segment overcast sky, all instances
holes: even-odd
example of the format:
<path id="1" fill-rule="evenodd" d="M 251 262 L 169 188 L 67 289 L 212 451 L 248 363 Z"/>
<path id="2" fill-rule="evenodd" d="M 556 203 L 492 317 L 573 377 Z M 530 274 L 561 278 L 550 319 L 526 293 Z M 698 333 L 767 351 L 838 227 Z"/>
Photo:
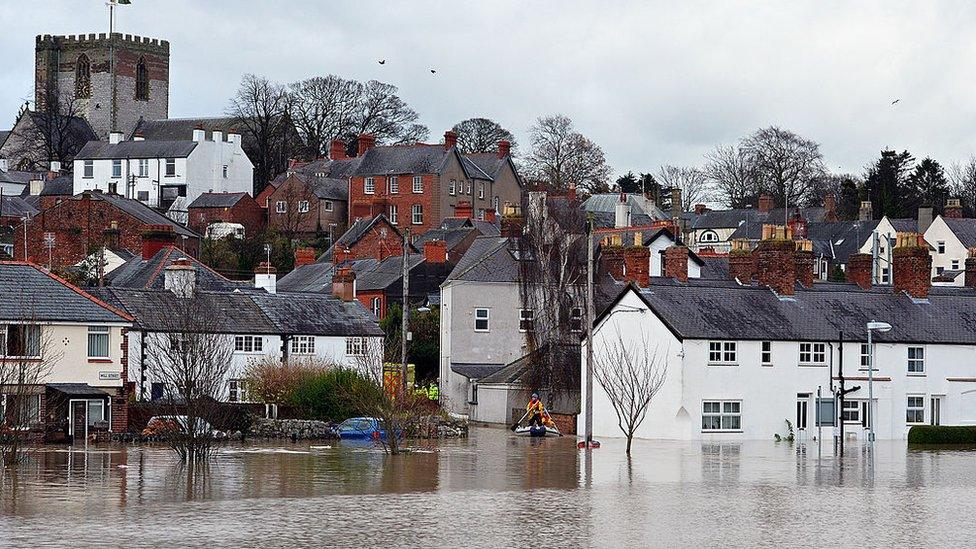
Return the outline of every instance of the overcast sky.
<path id="1" fill-rule="evenodd" d="M 118 10 L 117 31 L 170 40 L 171 46 L 170 117 L 222 114 L 243 73 L 252 72 L 283 82 L 332 73 L 352 79 L 378 79 L 399 86 L 403 98 L 420 113 L 434 140 L 460 119 L 486 115 L 513 131 L 525 151 L 529 126 L 539 114 L 564 113 L 603 148 L 615 172 L 656 170 L 662 163 L 699 164 L 704 153 L 717 144 L 731 142 L 759 127 L 778 124 L 819 142 L 831 170 L 861 172 L 883 147 L 906 148 L 919 158 L 930 155 L 947 165 L 976 152 L 976 6 L 962 2 L 805 3 L 492 1 L 395 2 L 221 1 L 136 0 Z M 6 22 L 0 37 L 0 129 L 10 129 L 19 104 L 33 95 L 34 35 L 107 32 L 107 9 L 103 0 L 22 2 L 0 1 L 0 19 Z"/>

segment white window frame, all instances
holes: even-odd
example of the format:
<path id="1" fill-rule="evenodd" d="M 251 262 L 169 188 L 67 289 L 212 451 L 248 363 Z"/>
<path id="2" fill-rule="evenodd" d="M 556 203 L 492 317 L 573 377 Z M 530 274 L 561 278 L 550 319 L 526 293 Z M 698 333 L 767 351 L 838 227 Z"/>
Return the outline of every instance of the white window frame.
<path id="1" fill-rule="evenodd" d="M 113 159 L 111 167 L 112 178 L 119 179 L 122 177 L 122 159 Z"/>
<path id="2" fill-rule="evenodd" d="M 412 185 L 412 192 L 415 194 L 423 194 L 423 181 L 422 176 L 413 176 Z"/>
<path id="3" fill-rule="evenodd" d="M 149 159 L 139 159 L 137 167 L 138 171 L 138 177 L 148 177 L 149 173 Z"/>
<path id="4" fill-rule="evenodd" d="M 760 341 L 760 366 L 773 366 L 772 357 L 772 341 Z"/>
<path id="5" fill-rule="evenodd" d="M 480 199 L 484 199 L 485 193 L 485 184 L 483 183 L 479 183 L 478 194 L 478 198 Z"/>
<path id="6" fill-rule="evenodd" d="M 357 357 L 366 355 L 367 345 L 365 337 L 351 336 L 346 338 L 346 356 L 353 356 Z"/>
<path id="7" fill-rule="evenodd" d="M 364 194 L 375 194 L 375 179 L 372 177 L 366 177 L 364 181 Z"/>
<path id="8" fill-rule="evenodd" d="M 399 194 L 399 185 L 397 176 L 389 176 L 387 179 L 387 190 L 388 194 Z"/>
<path id="9" fill-rule="evenodd" d="M 371 303 L 372 307 L 372 311 L 375 317 L 379 318 L 382 311 L 382 300 L 378 297 L 373 297 Z"/>
<path id="10" fill-rule="evenodd" d="M 523 333 L 534 331 L 534 309 L 523 309 L 519 309 L 519 323 L 518 330 Z"/>
<path id="11" fill-rule="evenodd" d="M 951 270 L 959 270 L 960 266 L 959 260 L 958 259 L 954 259 L 952 260 L 951 261 L 951 267 L 950 265 Z"/>
<path id="12" fill-rule="evenodd" d="M 907 349 L 907 359 L 906 370 L 908 375 L 913 376 L 923 376 L 926 374 L 925 367 L 925 348 L 922 346 L 909 346 Z"/>
<path id="13" fill-rule="evenodd" d="M 827 365 L 827 348 L 825 343 L 819 342 L 799 342 L 799 365 L 804 366 L 809 366 L 818 367 Z"/>
<path id="14" fill-rule="evenodd" d="M 398 225 L 398 204 L 389 204 L 389 219 L 392 225 Z"/>
<path id="15" fill-rule="evenodd" d="M 742 400 L 703 400 L 701 410 L 702 421 L 701 422 L 701 428 L 702 432 L 742 432 Z M 718 424 L 715 427 L 712 421 L 706 420 L 717 420 Z"/>
<path id="16" fill-rule="evenodd" d="M 858 400 L 849 400 L 845 399 L 841 411 L 841 420 L 846 424 L 861 424 L 861 414 L 862 402 Z"/>
<path id="17" fill-rule="evenodd" d="M 176 177 L 176 158 L 166 158 L 165 161 L 164 177 Z"/>
<path id="18" fill-rule="evenodd" d="M 298 204 L 298 213 L 308 213 L 310 209 L 310 204 L 308 200 L 301 200 Z"/>
<path id="19" fill-rule="evenodd" d="M 581 307 L 573 307 L 570 311 L 570 328 L 571 332 L 576 333 L 581 333 L 583 325 L 583 312 Z"/>
<path id="20" fill-rule="evenodd" d="M 296 355 L 315 355 L 315 336 L 298 335 L 291 338 L 291 354 Z"/>
<path id="21" fill-rule="evenodd" d="M 490 308 L 476 308 L 474 315 L 474 332 L 490 332 Z M 479 322 L 484 321 L 484 327 L 479 329 Z"/>
<path id="22" fill-rule="evenodd" d="M 242 379 L 230 379 L 228 382 L 228 402 L 247 402 L 248 400 L 246 386 L 246 380 Z"/>
<path id="23" fill-rule="evenodd" d="M 859 356 L 859 371 L 867 371 L 869 368 L 871 360 L 870 351 L 870 346 L 866 343 L 860 343 L 859 348 L 860 351 Z"/>
<path id="24" fill-rule="evenodd" d="M 940 256 L 941 255 L 945 254 L 946 246 L 946 245 L 945 241 L 937 241 L 936 248 L 937 246 L 937 252 Z"/>
<path id="25" fill-rule="evenodd" d="M 906 424 L 910 425 L 923 424 L 925 423 L 925 395 L 908 394 L 910 395 L 906 395 Z"/>
<path id="26" fill-rule="evenodd" d="M 27 358 L 34 359 L 41 358 L 42 327 L 40 325 L 23 323 L 25 324 L 4 324 L 0 325 L 0 356 L 11 358 Z M 24 326 L 26 331 L 28 330 L 36 332 L 36 340 L 34 343 L 36 354 L 16 355 L 9 355 L 7 352 L 8 347 L 7 343 L 8 335 L 10 328 L 16 326 Z"/>
<path id="27" fill-rule="evenodd" d="M 734 341 L 717 340 L 708 342 L 708 365 L 737 365 L 737 343 Z"/>
<path id="28" fill-rule="evenodd" d="M 419 204 L 414 204 L 411 208 L 411 223 L 414 225 L 423 225 L 423 205 Z"/>
<path id="29" fill-rule="evenodd" d="M 90 179 L 94 178 L 94 160 L 83 160 L 83 178 Z"/>
<path id="30" fill-rule="evenodd" d="M 322 205 L 325 212 L 332 212 L 334 208 L 334 204 L 332 200 L 324 200 Z"/>
<path id="31" fill-rule="evenodd" d="M 111 349 L 110 344 L 110 327 L 106 326 L 88 326 L 87 355 L 89 359 L 106 359 L 110 358 Z M 104 354 L 92 354 L 93 344 L 97 347 L 104 347 Z M 100 350 L 96 350 L 96 353 L 100 353 Z"/>
<path id="32" fill-rule="evenodd" d="M 449 195 L 454 196 L 456 193 L 456 185 L 457 183 L 455 179 L 451 179 L 449 182 Z"/>
<path id="33" fill-rule="evenodd" d="M 143 190 L 139 190 L 138 192 L 137 190 L 137 200 L 144 203 L 148 203 L 150 195 L 150 191 Z"/>
<path id="34" fill-rule="evenodd" d="M 248 354 L 263 353 L 263 340 L 262 336 L 256 335 L 235 335 L 235 346 L 234 353 Z"/>
<path id="35" fill-rule="evenodd" d="M 287 201 L 286 201 L 278 200 L 280 201 L 276 201 L 276 203 L 275 212 L 280 214 L 287 213 Z"/>

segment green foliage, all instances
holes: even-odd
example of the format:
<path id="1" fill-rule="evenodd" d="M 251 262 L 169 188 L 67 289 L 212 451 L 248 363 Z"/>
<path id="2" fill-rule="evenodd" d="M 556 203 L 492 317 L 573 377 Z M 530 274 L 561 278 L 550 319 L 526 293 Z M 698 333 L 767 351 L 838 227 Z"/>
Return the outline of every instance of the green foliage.
<path id="1" fill-rule="evenodd" d="M 828 281 L 835 282 L 846 282 L 846 274 L 839 264 L 834 266 L 830 273 L 828 275 Z"/>
<path id="2" fill-rule="evenodd" d="M 200 258 L 202 262 L 229 278 L 242 279 L 250 278 L 257 266 L 268 258 L 265 246 L 269 245 L 271 249 L 270 259 L 272 264 L 280 274 L 287 273 L 293 269 L 295 244 L 285 236 L 270 229 L 257 235 L 240 238 L 227 237 L 219 239 L 205 239 L 202 244 Z M 298 245 L 318 245 L 319 241 L 314 241 L 309 244 L 301 243 Z"/>
<path id="3" fill-rule="evenodd" d="M 887 149 L 881 152 L 881 157 L 868 169 L 867 178 L 865 183 L 869 198 L 872 203 L 872 212 L 875 219 L 879 219 L 885 216 L 899 218 L 914 215 L 906 201 L 911 195 L 908 185 L 908 175 L 916 159 L 907 151 L 900 153 Z"/>
<path id="4" fill-rule="evenodd" d="M 936 214 L 942 214 L 947 199 L 950 193 L 950 187 L 942 166 L 936 161 L 930 158 L 924 158 L 916 167 L 908 179 L 908 187 L 907 191 L 914 210 L 922 206 L 932 206 Z"/>
<path id="5" fill-rule="evenodd" d="M 976 445 L 976 426 L 942 426 L 921 425 L 911 427 L 908 436 L 908 444 L 947 444 Z"/>
<path id="6" fill-rule="evenodd" d="M 784 442 L 793 443 L 795 439 L 795 434 L 793 426 L 791 422 L 788 419 L 784 421 L 787 428 L 787 435 L 783 436 L 779 434 L 774 434 L 774 440 L 777 442 Z"/>
<path id="7" fill-rule="evenodd" d="M 846 176 L 841 182 L 836 212 L 839 220 L 853 220 L 857 218 L 859 212 L 862 190 L 854 179 Z"/>
<path id="8" fill-rule="evenodd" d="M 380 388 L 364 376 L 355 371 L 342 368 L 332 368 L 311 372 L 300 379 L 286 400 L 288 404 L 302 409 L 309 418 L 335 422 L 339 422 L 352 417 L 366 415 L 375 404 L 373 400 L 380 400 L 383 396 Z"/>
<path id="9" fill-rule="evenodd" d="M 439 366 L 439 311 L 438 307 L 433 307 L 428 311 L 411 310 L 408 330 L 412 333 L 412 339 L 408 346 L 408 362 L 415 364 L 415 380 L 418 385 L 437 378 Z M 386 360 L 390 362 L 400 362 L 400 334 L 402 319 L 402 310 L 399 304 L 388 305 L 386 316 L 380 322 L 380 327 L 385 332 L 386 350 Z"/>

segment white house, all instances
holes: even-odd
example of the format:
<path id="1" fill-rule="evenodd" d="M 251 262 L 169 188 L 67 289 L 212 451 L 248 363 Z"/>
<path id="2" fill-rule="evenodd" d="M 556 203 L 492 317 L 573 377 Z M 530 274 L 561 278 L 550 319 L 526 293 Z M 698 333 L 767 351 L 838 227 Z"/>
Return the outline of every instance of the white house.
<path id="1" fill-rule="evenodd" d="M 940 276 L 950 281 L 948 285 L 962 286 L 964 282 L 962 274 L 965 269 L 966 260 L 969 256 L 969 249 L 976 246 L 976 219 L 968 218 L 948 218 L 938 215 L 925 233 L 925 238 L 932 248 L 932 277 Z"/>
<path id="2" fill-rule="evenodd" d="M 124 141 L 121 132 L 111 132 L 108 142 L 100 141 L 88 142 L 75 157 L 73 190 L 74 194 L 96 189 L 138 200 L 156 208 L 170 210 L 177 221 L 185 221 L 187 205 L 203 193 L 210 192 L 222 193 L 253 192 L 253 166 L 241 147 L 241 136 L 236 133 L 229 133 L 225 136 L 219 131 L 212 131 L 208 140 L 206 130 L 195 129 L 191 140 L 161 141 L 148 141 L 136 134 L 131 141 Z"/>
<path id="3" fill-rule="evenodd" d="M 689 279 L 684 285 L 654 280 L 648 288 L 627 286 L 594 324 L 594 352 L 598 367 L 611 350 L 622 345 L 633 351 L 648 349 L 667 376 L 636 436 L 642 438 L 721 440 L 768 439 L 787 432 L 788 419 L 803 437 L 832 437 L 839 422 L 844 422 L 846 436 L 864 438 L 872 408 L 877 439 L 902 439 L 915 424 L 976 424 L 976 290 L 927 287 L 927 276 L 897 278 L 901 269 L 897 253 L 894 286 L 863 290 L 851 284 L 823 283 L 789 292 L 775 292 L 764 286 Z M 595 382 L 593 432 L 596 437 L 621 436 L 607 393 Z M 872 320 L 890 323 L 894 327 L 887 333 L 874 333 L 874 405 L 868 405 L 868 369 L 870 362 L 866 324 Z M 835 397 L 842 371 L 847 394 L 842 406 Z M 927 253 L 918 248 L 910 259 L 924 263 Z"/>

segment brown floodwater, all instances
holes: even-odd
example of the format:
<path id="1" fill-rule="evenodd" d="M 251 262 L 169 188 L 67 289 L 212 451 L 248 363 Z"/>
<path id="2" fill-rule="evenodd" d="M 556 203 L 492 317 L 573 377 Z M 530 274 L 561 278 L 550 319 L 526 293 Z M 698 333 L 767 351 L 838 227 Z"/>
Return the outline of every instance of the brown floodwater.
<path id="1" fill-rule="evenodd" d="M 963 450 L 909 450 L 903 442 L 879 442 L 872 455 L 855 445 L 839 460 L 828 447 L 767 442 L 721 443 L 636 441 L 632 460 L 626 459 L 621 440 L 607 440 L 589 455 L 576 449 L 574 439 L 520 439 L 501 429 L 474 428 L 469 439 L 417 443 L 412 454 L 390 457 L 370 445 L 338 443 L 253 443 L 225 446 L 207 469 L 188 474 L 165 446 L 40 447 L 17 470 L 0 472 L 0 546 L 300 547 L 312 544 L 345 547 L 512 547 L 891 546 L 971 546 L 976 534 L 976 452 Z"/>

